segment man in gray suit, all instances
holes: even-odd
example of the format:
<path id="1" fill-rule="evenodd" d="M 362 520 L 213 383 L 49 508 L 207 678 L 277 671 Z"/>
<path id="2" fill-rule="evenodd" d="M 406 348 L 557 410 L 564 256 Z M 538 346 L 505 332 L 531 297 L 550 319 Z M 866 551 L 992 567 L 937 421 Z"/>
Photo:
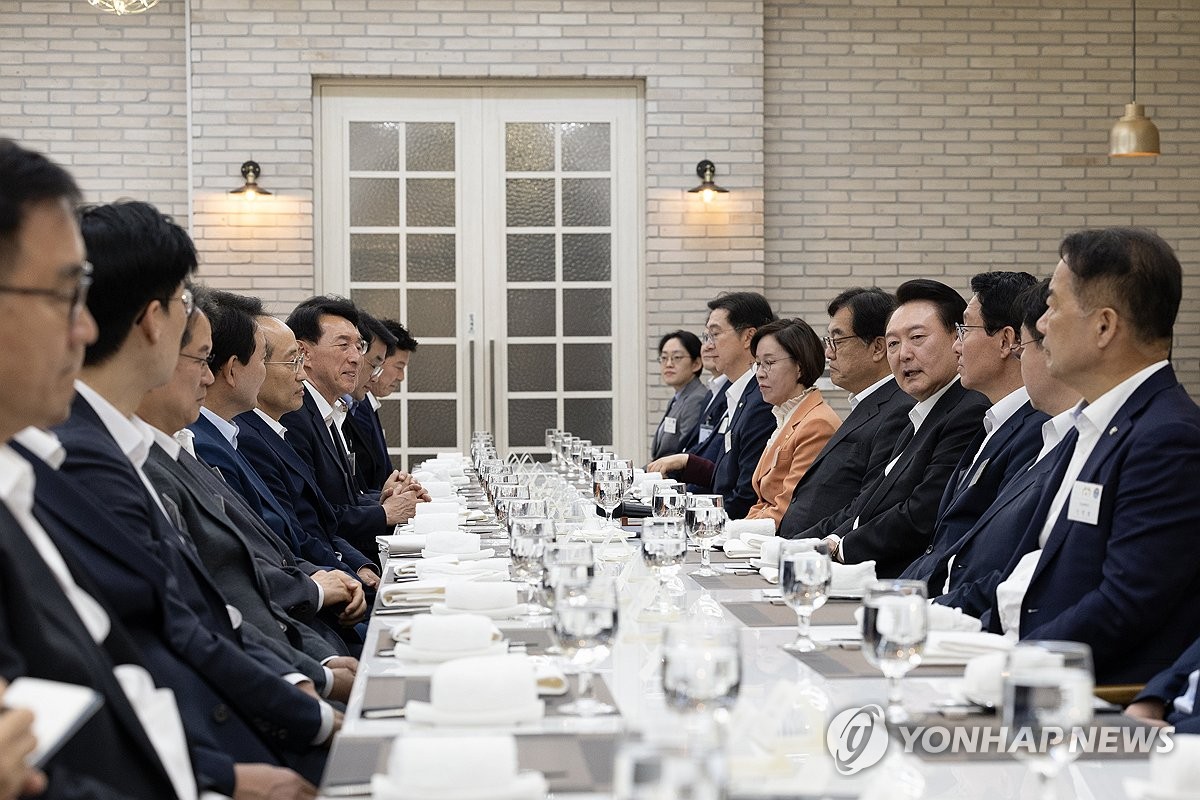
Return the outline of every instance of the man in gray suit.
<path id="1" fill-rule="evenodd" d="M 827 516 L 847 505 L 884 467 L 897 437 L 908 423 L 908 412 L 915 400 L 899 388 L 889 366 L 884 335 L 888 319 L 895 307 L 895 298 L 877 287 L 847 289 L 832 300 L 827 309 L 830 318 L 824 342 L 832 382 L 850 393 L 851 413 L 830 439 L 797 485 L 790 504 L 780 524 L 779 536 L 793 538 Z"/>
<path id="2" fill-rule="evenodd" d="M 176 369 L 169 383 L 147 394 L 138 408 L 139 417 L 153 428 L 155 441 L 144 469 L 153 486 L 179 511 L 182 525 L 226 601 L 243 619 L 243 635 L 253 637 L 309 678 L 325 698 L 346 702 L 358 663 L 347 656 L 336 634 L 323 635 L 288 612 L 293 610 L 312 623 L 326 593 L 317 581 L 309 579 L 289 556 L 286 547 L 246 508 L 234 491 L 222 487 L 218 478 L 171 436 L 195 420 L 213 378 L 207 359 L 212 347 L 211 327 L 207 317 L 197 309 L 189 320 Z M 288 611 L 272 597 L 274 588 L 279 587 Z M 339 576 L 331 586 L 331 600 L 342 582 Z"/>

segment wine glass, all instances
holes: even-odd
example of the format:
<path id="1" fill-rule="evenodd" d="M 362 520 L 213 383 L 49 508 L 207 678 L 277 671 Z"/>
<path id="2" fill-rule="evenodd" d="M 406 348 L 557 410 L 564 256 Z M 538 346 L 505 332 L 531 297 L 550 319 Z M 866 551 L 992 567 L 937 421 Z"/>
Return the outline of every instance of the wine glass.
<path id="1" fill-rule="evenodd" d="M 795 641 L 783 648 L 788 651 L 804 653 L 822 649 L 810 636 L 810 616 L 827 601 L 832 572 L 830 549 L 828 543 L 820 539 L 798 539 L 782 542 L 778 564 L 781 595 L 783 600 L 797 615 L 798 634 Z"/>
<path id="2" fill-rule="evenodd" d="M 551 609 L 539 601 L 544 578 L 544 557 L 546 545 L 553 542 L 554 529 L 552 521 L 544 518 L 523 516 L 510 518 L 510 558 L 512 562 L 514 575 L 518 580 L 524 582 L 528 596 L 526 607 L 527 613 L 530 617 L 537 617 L 549 614 Z"/>
<path id="3" fill-rule="evenodd" d="M 650 616 L 673 616 L 676 610 L 667 590 L 667 583 L 677 575 L 686 555 L 687 542 L 682 519 L 676 518 L 649 518 L 644 521 L 641 536 L 641 549 L 643 561 L 653 572 L 658 583 L 653 602 L 643 611 Z"/>
<path id="4" fill-rule="evenodd" d="M 684 521 L 688 536 L 697 542 L 701 556 L 701 567 L 689 573 L 693 576 L 709 577 L 721 574 L 712 568 L 710 561 L 710 553 L 713 540 L 723 532 L 726 517 L 723 508 L 723 498 L 719 495 L 689 495 L 685 503 Z"/>
<path id="5" fill-rule="evenodd" d="M 656 485 L 652 488 L 650 502 L 652 516 L 658 518 L 683 518 L 686 495 L 682 484 L 676 482 L 664 483 Z"/>
<path id="6" fill-rule="evenodd" d="M 1010 748 L 1019 759 L 1026 760 L 1037 776 L 1040 797 L 1049 800 L 1055 797 L 1053 782 L 1061 770 L 1078 756 L 1082 749 L 1080 739 L 1084 734 L 1083 727 L 1092 722 L 1092 698 L 1094 686 L 1091 651 L 1088 645 L 1076 642 L 1027 640 L 1016 645 L 1009 654 L 1004 680 L 1003 721 L 1011 742 L 1021 735 L 1021 744 Z M 1033 742 L 1034 748 L 1025 745 Z"/>
<path id="7" fill-rule="evenodd" d="M 595 576 L 585 583 L 555 586 L 554 630 L 564 655 L 578 667 L 578 682 L 575 700 L 558 708 L 560 713 L 581 716 L 601 715 L 615 712 L 614 706 L 595 700 L 592 687 L 594 666 L 608 654 L 618 626 L 618 607 L 615 580 L 604 576 Z"/>
<path id="8" fill-rule="evenodd" d="M 548 518 L 548 505 L 545 499 L 530 499 L 527 494 L 526 497 L 508 500 L 506 519 L 511 537 L 511 521 L 516 518 L 527 517 Z"/>
<path id="9" fill-rule="evenodd" d="M 718 745 L 723 728 L 738 695 L 741 677 L 738 629 L 723 621 L 701 618 L 666 625 L 663 636 L 661 680 L 667 707 L 689 715 L 689 727 L 695 723 L 699 727 L 689 731 L 689 740 L 708 741 Z"/>
<path id="10" fill-rule="evenodd" d="M 576 473 L 582 477 L 582 456 L 585 449 L 589 448 L 592 444 L 591 440 L 581 439 L 577 438 L 572 441 L 570 453 L 572 467 Z"/>
<path id="11" fill-rule="evenodd" d="M 529 498 L 529 488 L 519 484 L 502 484 L 496 486 L 496 496 L 494 502 L 498 524 L 506 525 L 511 506 L 515 501 Z"/>
<path id="12" fill-rule="evenodd" d="M 550 452 L 551 457 L 550 462 L 551 466 L 557 466 L 558 462 L 558 453 L 556 445 L 556 439 L 562 433 L 559 429 L 553 428 L 545 428 L 545 434 L 544 445 Z"/>
<path id="13" fill-rule="evenodd" d="M 889 722 L 902 723 L 909 719 L 903 707 L 900 682 L 901 678 L 920 663 L 928 629 L 926 590 L 926 582 L 909 580 L 883 580 L 868 585 L 863 602 L 863 642 L 862 651 L 867 661 L 880 670 L 888 680 L 889 692 L 886 717 Z"/>
<path id="14" fill-rule="evenodd" d="M 605 527 L 610 528 L 615 527 L 613 521 L 613 512 L 621 503 L 623 492 L 621 477 L 618 472 L 605 469 L 597 471 L 593 483 L 593 491 L 596 505 L 604 511 L 606 519 Z"/>
<path id="15" fill-rule="evenodd" d="M 569 474 L 571 467 L 571 453 L 574 441 L 578 438 L 567 432 L 563 432 L 558 441 L 559 459 L 558 472 L 564 475 Z"/>

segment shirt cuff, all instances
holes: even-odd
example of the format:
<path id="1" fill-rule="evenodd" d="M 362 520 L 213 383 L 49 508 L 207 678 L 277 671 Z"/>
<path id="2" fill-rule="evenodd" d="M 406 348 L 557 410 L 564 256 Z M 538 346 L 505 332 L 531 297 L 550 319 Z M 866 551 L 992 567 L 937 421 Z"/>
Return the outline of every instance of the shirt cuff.
<path id="1" fill-rule="evenodd" d="M 319 582 L 318 582 L 310 576 L 310 578 L 316 586 L 318 595 L 316 605 L 318 609 L 324 609 L 324 593 L 323 588 Z"/>
<path id="2" fill-rule="evenodd" d="M 323 701 L 318 701 L 321 718 L 321 724 L 319 729 L 311 744 L 317 746 L 324 744 L 332 735 L 334 723 L 334 710 L 329 704 Z"/>
<path id="3" fill-rule="evenodd" d="M 328 698 L 334 687 L 334 676 L 332 671 L 329 667 L 321 666 L 325 676 L 325 682 L 324 686 L 319 692 L 322 697 Z"/>
<path id="4" fill-rule="evenodd" d="M 297 672 L 284 674 L 283 679 L 294 686 L 306 681 L 312 680 L 307 676 Z"/>

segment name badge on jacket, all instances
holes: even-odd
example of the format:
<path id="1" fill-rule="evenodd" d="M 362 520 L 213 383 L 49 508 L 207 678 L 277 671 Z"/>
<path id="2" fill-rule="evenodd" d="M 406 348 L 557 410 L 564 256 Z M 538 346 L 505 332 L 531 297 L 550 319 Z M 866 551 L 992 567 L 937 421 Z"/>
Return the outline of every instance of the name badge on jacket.
<path id="1" fill-rule="evenodd" d="M 1076 481 L 1073 486 L 1068 500 L 1068 520 L 1094 525 L 1098 523 L 1100 505 L 1102 496 L 1103 486 L 1099 484 L 1080 481 Z"/>
<path id="2" fill-rule="evenodd" d="M 669 434 L 677 434 L 677 419 L 673 417 L 665 417 L 663 421 L 663 432 Z"/>
<path id="3" fill-rule="evenodd" d="M 705 425 L 701 424 L 698 429 L 698 444 L 702 444 L 710 437 L 714 430 L 714 427 L 710 425 Z"/>

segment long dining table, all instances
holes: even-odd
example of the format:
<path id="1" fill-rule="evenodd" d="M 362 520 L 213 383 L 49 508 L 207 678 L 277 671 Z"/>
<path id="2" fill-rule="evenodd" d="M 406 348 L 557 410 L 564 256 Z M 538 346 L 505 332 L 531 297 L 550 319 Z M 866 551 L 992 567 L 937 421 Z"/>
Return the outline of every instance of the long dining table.
<path id="1" fill-rule="evenodd" d="M 853 612 L 860 604 L 852 599 L 831 599 L 812 618 L 814 638 L 828 643 L 817 653 L 795 655 L 782 648 L 797 636 L 795 615 L 779 598 L 778 587 L 717 550 L 712 564 L 733 569 L 717 577 L 692 577 L 699 555 L 692 550 L 679 576 L 678 614 L 720 617 L 739 629 L 741 682 L 737 702 L 725 727 L 728 797 L 795 798 L 1037 798 L 1038 782 L 1026 763 L 1002 753 L 923 752 L 919 745 L 906 753 L 894 735 L 882 762 L 851 775 L 840 774 L 825 743 L 825 725 L 840 710 L 886 702 L 888 684 L 861 654 Z M 598 666 L 597 695 L 615 702 L 617 714 L 584 718 L 555 713 L 564 698 L 547 698 L 547 713 L 540 721 L 497 727 L 457 729 L 456 733 L 511 733 L 516 736 L 520 768 L 543 771 L 553 797 L 612 797 L 614 764 L 624 741 L 677 737 L 684 721 L 666 705 L 660 681 L 661 641 L 665 618 L 647 618 L 642 612 L 658 584 L 640 561 L 634 538 L 626 546 L 626 559 L 614 559 L 602 567 L 621 575 L 619 633 L 608 657 Z M 432 665 L 400 661 L 394 656 L 392 630 L 409 616 L 384 607 L 381 590 L 371 617 L 357 678 L 349 699 L 342 728 L 333 743 L 319 796 L 326 798 L 369 797 L 371 775 L 386 771 L 390 747 L 397 737 L 446 733 L 405 720 L 403 708 L 408 699 L 427 699 Z M 903 679 L 905 707 L 916 720 L 947 727 L 1000 725 L 997 718 L 960 707 L 963 666 L 920 666 Z M 1126 798 L 1129 788 L 1150 775 L 1147 753 L 1081 758 L 1062 769 L 1054 788 L 1060 798 Z M 496 621 L 513 651 L 540 656 L 553 641 L 546 617 Z M 1111 712 L 1097 718 L 1098 725 L 1132 725 L 1128 719 Z M 385 582 L 406 560 L 393 556 L 385 563 Z M 780 714 L 780 699 L 796 706 Z M 637 535 L 637 521 L 625 529 Z"/>

